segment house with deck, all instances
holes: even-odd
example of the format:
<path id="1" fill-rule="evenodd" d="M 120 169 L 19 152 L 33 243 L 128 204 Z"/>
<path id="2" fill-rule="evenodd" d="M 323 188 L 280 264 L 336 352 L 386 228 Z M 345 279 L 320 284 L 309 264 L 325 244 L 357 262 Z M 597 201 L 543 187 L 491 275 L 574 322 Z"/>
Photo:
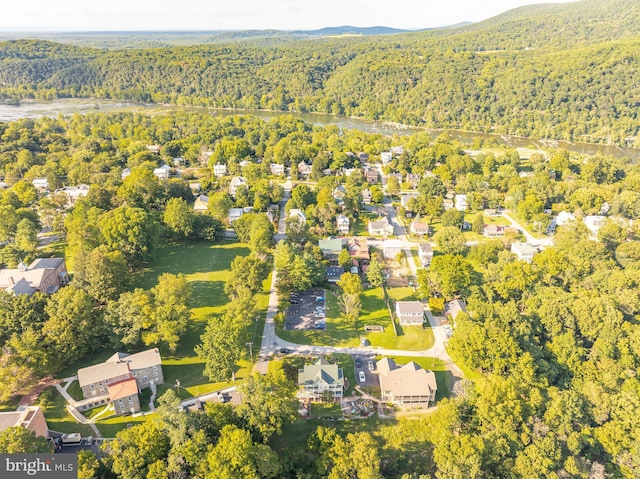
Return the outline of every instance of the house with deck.
<path id="1" fill-rule="evenodd" d="M 334 401 L 338 401 L 343 397 L 343 393 L 345 386 L 345 379 L 343 371 L 337 364 L 333 364 L 321 358 L 314 363 L 309 365 L 304 365 L 303 369 L 298 369 L 298 385 L 300 389 L 297 396 L 306 403 L 322 401 L 329 398 Z"/>
<path id="2" fill-rule="evenodd" d="M 385 357 L 377 362 L 377 373 L 380 379 L 381 395 L 382 400 L 394 404 L 405 407 L 428 407 L 435 404 L 437 389 L 436 375 L 433 371 L 425 370 L 416 363 L 412 361 L 402 366 L 396 364 L 393 359 Z"/>

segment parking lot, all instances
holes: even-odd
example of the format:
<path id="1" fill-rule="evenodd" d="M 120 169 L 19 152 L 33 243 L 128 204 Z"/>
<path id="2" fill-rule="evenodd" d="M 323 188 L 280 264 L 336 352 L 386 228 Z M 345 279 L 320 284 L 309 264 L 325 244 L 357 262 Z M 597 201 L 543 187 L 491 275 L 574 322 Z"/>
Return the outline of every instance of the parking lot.
<path id="1" fill-rule="evenodd" d="M 315 329 L 322 330 L 326 328 L 325 292 L 323 289 L 316 288 L 301 292 L 294 292 L 289 299 L 290 303 L 286 313 L 284 329 L 291 330 L 313 330 Z M 318 298 L 324 298 L 319 301 Z"/>
<path id="2" fill-rule="evenodd" d="M 362 387 L 366 386 L 371 387 L 379 387 L 380 383 L 377 375 L 375 372 L 376 362 L 375 355 L 371 354 L 367 355 L 363 354 L 361 355 L 353 355 L 356 380 L 357 385 Z M 364 383 L 360 379 L 360 372 L 363 372 L 365 379 Z M 373 371 L 369 369 L 369 361 L 372 361 L 373 365 Z"/>

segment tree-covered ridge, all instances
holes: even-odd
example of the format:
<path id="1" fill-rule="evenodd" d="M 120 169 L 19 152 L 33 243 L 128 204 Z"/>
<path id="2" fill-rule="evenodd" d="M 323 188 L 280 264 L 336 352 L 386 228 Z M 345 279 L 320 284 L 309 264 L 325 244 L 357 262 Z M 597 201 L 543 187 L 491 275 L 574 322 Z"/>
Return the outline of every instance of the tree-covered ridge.
<path id="1" fill-rule="evenodd" d="M 638 135 L 638 109 L 640 89 L 634 77 L 640 67 L 638 25 L 640 5 L 636 2 L 590 0 L 573 4 L 547 5 L 519 9 L 473 26 L 398 35 L 351 38 L 331 38 L 262 44 L 258 41 L 153 49 L 94 50 L 36 41 L 0 42 L 0 98 L 49 98 L 75 96 L 232 108 L 312 111 L 423 125 L 432 128 L 450 128 L 548 138 L 619 144 L 631 144 Z"/>

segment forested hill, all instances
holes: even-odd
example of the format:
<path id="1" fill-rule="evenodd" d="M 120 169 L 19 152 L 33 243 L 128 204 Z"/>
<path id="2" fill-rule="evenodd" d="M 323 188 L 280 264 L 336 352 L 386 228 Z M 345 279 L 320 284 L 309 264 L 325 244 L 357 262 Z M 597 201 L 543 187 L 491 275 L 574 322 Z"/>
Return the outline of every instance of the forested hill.
<path id="1" fill-rule="evenodd" d="M 200 46 L 145 49 L 96 50 L 35 41 L 0 42 L 0 98 L 79 96 L 236 108 L 326 112 L 421 125 L 433 128 L 451 128 L 549 138 L 640 146 L 640 85 L 637 78 L 640 61 L 640 1 L 588 0 L 567 4 L 541 5 L 516 9 L 482 23 L 454 28 L 390 35 L 285 40 L 266 43 L 252 40 Z"/>

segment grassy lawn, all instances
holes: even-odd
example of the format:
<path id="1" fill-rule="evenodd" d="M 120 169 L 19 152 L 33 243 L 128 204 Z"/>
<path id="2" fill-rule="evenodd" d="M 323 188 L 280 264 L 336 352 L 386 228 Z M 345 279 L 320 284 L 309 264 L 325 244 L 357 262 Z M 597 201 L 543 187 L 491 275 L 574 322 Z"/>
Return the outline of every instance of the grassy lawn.
<path id="1" fill-rule="evenodd" d="M 39 398 L 39 403 L 43 409 L 48 425 L 51 430 L 63 433 L 71 433 L 78 432 L 85 436 L 95 435 L 90 426 L 77 423 L 75 419 L 69 413 L 66 408 L 66 402 L 62 396 L 58 393 L 55 387 L 52 386 L 45 389 Z"/>
<path id="2" fill-rule="evenodd" d="M 392 349 L 421 350 L 431 347 L 434 341 L 432 332 L 429 327 L 417 327 L 399 328 L 400 336 L 395 336 L 391 323 L 391 319 L 385 302 L 382 298 L 382 288 L 365 290 L 361 296 L 362 308 L 357 327 L 341 319 L 337 303 L 337 299 L 334 293 L 327 291 L 327 329 L 323 331 L 311 330 L 283 330 L 279 324 L 278 335 L 286 340 L 300 344 L 348 347 L 359 346 L 361 337 L 367 338 L 372 346 Z M 413 300 L 413 288 L 405 287 L 403 288 L 394 288 L 387 290 L 390 297 L 397 300 Z M 382 326 L 385 330 L 381 333 L 365 332 L 364 327 L 368 325 Z"/>
<path id="3" fill-rule="evenodd" d="M 337 418 L 342 417 L 342 412 L 341 408 L 340 403 L 312 403 L 310 406 L 310 416 L 313 418 Z"/>
<path id="4" fill-rule="evenodd" d="M 360 213 L 360 216 L 357 221 L 355 227 L 354 236 L 370 236 L 368 229 L 368 224 L 370 221 L 374 221 L 378 219 L 378 214 L 364 211 Z"/>
<path id="5" fill-rule="evenodd" d="M 180 397 L 186 398 L 204 394 L 228 386 L 229 382 L 213 383 L 203 376 L 204 364 L 194 353 L 194 346 L 199 343 L 209 318 L 223 312 L 229 300 L 224 292 L 224 284 L 230 276 L 230 264 L 235 257 L 249 255 L 249 249 L 239 242 L 194 242 L 161 246 L 156 253 L 156 259 L 133 278 L 134 286 L 145 289 L 150 289 L 156 284 L 158 276 L 164 273 L 184 274 L 192 287 L 193 293 L 190 301 L 191 307 L 191 321 L 175 353 L 160 348 L 163 361 L 162 366 L 165 384 L 158 386 L 158 398 L 168 389 L 176 387 L 176 381 L 180 381 Z M 257 313 L 252 319 L 249 332 L 253 342 L 254 360 L 260 345 L 262 328 L 264 324 L 264 316 L 268 303 L 268 294 L 264 293 L 257 296 Z M 107 437 L 114 435 L 116 431 L 125 428 L 128 423 L 145 421 L 145 417 L 135 417 L 126 416 L 100 419 L 96 423 L 101 431 L 105 429 Z M 78 369 L 104 361 L 116 351 L 110 350 L 101 351 L 70 366 L 60 373 L 58 377 L 66 377 L 76 374 Z M 236 377 L 241 379 L 249 374 L 252 368 L 248 346 L 244 357 L 240 362 Z M 72 384 L 68 391 L 74 398 L 79 391 L 71 390 L 76 386 Z M 265 290 L 269 290 L 270 278 L 265 281 Z M 148 409 L 148 399 L 142 407 Z"/>
<path id="6" fill-rule="evenodd" d="M 75 380 L 74 379 L 67 389 L 67 393 L 74 399 L 77 401 L 80 401 L 84 398 L 82 390 L 79 385 L 79 381 Z"/>

